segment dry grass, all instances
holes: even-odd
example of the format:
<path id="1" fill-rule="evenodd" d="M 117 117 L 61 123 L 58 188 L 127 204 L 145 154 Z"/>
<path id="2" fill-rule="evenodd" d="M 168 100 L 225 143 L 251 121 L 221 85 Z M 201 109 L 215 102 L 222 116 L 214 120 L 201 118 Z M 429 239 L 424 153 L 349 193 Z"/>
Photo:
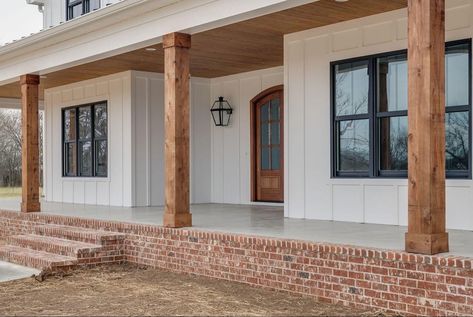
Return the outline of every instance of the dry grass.
<path id="1" fill-rule="evenodd" d="M 0 187 L 0 199 L 5 198 L 12 198 L 21 196 L 21 187 Z"/>
<path id="2" fill-rule="evenodd" d="M 21 187 L 0 187 L 0 199 L 14 198 L 21 197 L 22 189 Z M 42 194 L 42 187 L 40 187 L 40 197 Z"/>
<path id="3" fill-rule="evenodd" d="M 42 282 L 38 282 L 33 278 L 3 283 L 0 283 L 0 315 L 57 315 L 108 316 L 151 315 L 175 316 L 179 315 L 212 316 L 346 316 L 360 315 L 373 316 L 377 313 L 358 311 L 338 305 L 331 305 L 319 303 L 312 299 L 255 288 L 241 284 L 193 276 L 177 274 L 155 269 L 148 269 L 125 265 L 98 268 L 86 271 L 78 271 L 66 277 L 51 277 Z"/>

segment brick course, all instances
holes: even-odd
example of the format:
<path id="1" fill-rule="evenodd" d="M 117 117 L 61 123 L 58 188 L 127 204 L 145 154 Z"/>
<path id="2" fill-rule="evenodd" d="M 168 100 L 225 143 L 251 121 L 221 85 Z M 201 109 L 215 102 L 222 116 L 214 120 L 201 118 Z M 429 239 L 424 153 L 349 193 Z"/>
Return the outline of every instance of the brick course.
<path id="1" fill-rule="evenodd" d="M 441 255 L 432 256 L 418 255 L 403 252 L 323 243 L 319 243 L 186 229 L 171 229 L 152 225 L 134 224 L 41 214 L 21 214 L 16 212 L 0 211 L 0 237 L 32 233 L 39 224 L 54 224 L 125 233 L 124 248 L 125 261 L 180 272 L 239 282 L 261 287 L 316 297 L 319 301 L 361 308 L 374 308 L 407 315 L 473 315 L 473 274 L 471 258 Z"/>

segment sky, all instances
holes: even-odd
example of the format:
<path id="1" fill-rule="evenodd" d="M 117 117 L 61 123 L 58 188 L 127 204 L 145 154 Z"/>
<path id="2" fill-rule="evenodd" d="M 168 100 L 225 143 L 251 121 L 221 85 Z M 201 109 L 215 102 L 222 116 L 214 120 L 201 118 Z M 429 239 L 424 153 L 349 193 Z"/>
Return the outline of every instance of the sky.
<path id="1" fill-rule="evenodd" d="M 38 7 L 34 5 L 30 5 L 26 4 L 26 0 L 0 0 L 0 46 L 7 42 L 11 42 L 12 40 L 21 38 L 22 36 L 26 36 L 39 31 L 42 27 L 42 14 L 38 11 Z"/>

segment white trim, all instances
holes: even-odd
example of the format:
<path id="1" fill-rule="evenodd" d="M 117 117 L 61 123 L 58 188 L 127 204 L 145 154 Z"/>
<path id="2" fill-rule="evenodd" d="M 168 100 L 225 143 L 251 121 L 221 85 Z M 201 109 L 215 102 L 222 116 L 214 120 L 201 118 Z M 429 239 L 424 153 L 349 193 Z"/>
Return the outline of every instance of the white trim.
<path id="1" fill-rule="evenodd" d="M 164 34 L 175 32 L 185 32 L 193 34 L 240 21 L 312 2 L 315 0 L 254 0 L 250 1 L 218 0 L 127 0 L 83 16 L 0 48 L 0 85 L 17 81 L 19 76 L 26 73 L 36 73 L 45 74 L 141 48 L 154 44 L 160 43 Z"/>
<path id="2" fill-rule="evenodd" d="M 110 113 L 109 109 L 110 105 L 110 97 L 107 93 L 107 95 L 96 96 L 88 98 L 81 99 L 80 101 L 76 101 L 72 100 L 66 103 L 62 103 L 59 107 L 61 112 L 66 108 L 73 107 L 106 101 L 107 103 L 107 177 L 91 177 L 69 176 L 64 176 L 63 163 L 62 161 L 60 166 L 61 172 L 61 181 L 72 181 L 95 182 L 102 182 L 106 183 L 111 181 L 110 172 L 111 161 L 110 152 L 110 141 L 109 136 L 111 135 L 110 122 Z M 62 139 L 61 144 L 61 156 L 63 157 L 64 153 L 64 149 L 63 147 L 64 143 Z M 61 116 L 61 123 L 60 121 L 61 130 L 62 132 L 63 126 L 62 115 Z"/>

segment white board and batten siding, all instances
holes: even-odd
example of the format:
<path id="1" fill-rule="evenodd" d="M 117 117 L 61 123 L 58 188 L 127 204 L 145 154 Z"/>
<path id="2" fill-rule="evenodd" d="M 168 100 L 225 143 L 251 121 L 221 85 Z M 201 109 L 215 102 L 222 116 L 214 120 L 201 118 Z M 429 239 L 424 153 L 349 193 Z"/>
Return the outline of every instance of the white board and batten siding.
<path id="1" fill-rule="evenodd" d="M 132 169 L 131 134 L 126 131 L 131 131 L 132 125 L 131 80 L 131 72 L 124 72 L 108 76 L 60 87 L 45 90 L 45 160 L 45 197 L 47 201 L 81 204 L 124 206 L 133 206 L 132 187 Z M 91 103 L 101 101 L 107 101 L 108 121 L 108 178 L 81 178 L 63 177 L 62 168 L 62 109 L 68 107 Z"/>
<path id="2" fill-rule="evenodd" d="M 334 61 L 403 49 L 407 48 L 407 11 L 404 9 L 292 34 L 285 36 L 285 74 L 287 115 L 286 116 L 286 138 L 288 146 L 285 163 L 286 173 L 286 216 L 293 218 L 302 218 L 400 225 L 407 225 L 407 179 L 331 179 L 330 170 L 330 131 L 331 127 L 330 110 L 330 62 Z M 473 213 L 471 209 L 473 202 L 473 180 L 447 180 L 447 227 L 453 229 L 473 229 Z M 447 0 L 446 37 L 448 41 L 473 37 L 473 2 L 469 0 Z"/>
<path id="3" fill-rule="evenodd" d="M 162 74 L 132 71 L 121 73 L 47 90 L 45 94 L 46 113 L 45 172 L 46 201 L 82 204 L 121 206 L 160 206 L 164 204 L 164 83 Z M 85 104 L 98 101 L 108 101 L 108 139 L 109 143 L 108 168 L 108 178 L 100 178 L 62 177 L 62 139 L 61 114 L 63 108 Z M 210 79 L 191 78 L 191 202 L 196 203 L 210 203 L 210 184 L 211 180 L 210 151 L 211 147 L 209 102 L 210 98 Z"/>
<path id="4" fill-rule="evenodd" d="M 251 204 L 250 175 L 251 158 L 250 153 L 250 101 L 258 94 L 266 89 L 283 84 L 284 78 L 283 66 L 274 68 L 211 79 L 211 99 L 213 103 L 221 95 L 231 104 L 233 111 L 229 127 L 217 127 L 211 121 L 211 173 L 212 177 L 211 186 L 211 201 L 215 203 L 236 204 Z"/>
<path id="5" fill-rule="evenodd" d="M 158 206 L 164 204 L 164 79 L 162 74 L 132 71 L 132 77 L 134 116 L 134 123 L 133 152 L 135 164 L 133 173 L 135 188 L 134 187 L 135 206 Z M 191 115 L 190 122 L 191 128 L 190 133 L 191 153 L 191 203 L 210 203 L 211 171 L 210 150 L 211 146 L 210 141 L 210 79 L 191 78 Z"/>

